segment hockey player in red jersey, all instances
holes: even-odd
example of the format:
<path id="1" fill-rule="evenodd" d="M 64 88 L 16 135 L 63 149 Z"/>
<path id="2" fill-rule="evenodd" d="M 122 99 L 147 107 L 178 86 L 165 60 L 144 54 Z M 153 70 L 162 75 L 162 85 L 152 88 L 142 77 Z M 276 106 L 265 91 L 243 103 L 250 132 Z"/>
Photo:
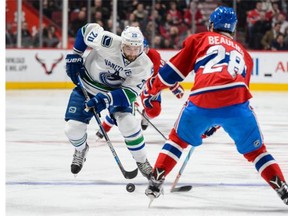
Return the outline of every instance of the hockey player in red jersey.
<path id="1" fill-rule="evenodd" d="M 144 90 L 141 95 L 140 94 L 142 104 L 144 108 L 142 112 L 142 114 L 146 117 L 141 119 L 141 126 L 144 131 L 148 126 L 148 121 L 145 119 L 152 119 L 158 117 L 161 112 L 161 97 L 160 93 L 156 96 L 147 94 L 147 92 L 144 88 Z M 165 63 L 162 59 L 159 52 L 155 49 L 151 49 L 149 46 L 148 42 L 145 38 L 144 41 L 144 50 L 145 52 L 152 62 L 154 67 L 154 71 L 150 79 L 149 78 L 150 81 L 154 79 L 157 75 L 159 71 L 160 67 L 162 67 Z M 183 97 L 184 93 L 184 89 L 178 82 L 173 85 L 173 86 L 169 87 L 170 91 L 179 99 Z"/>
<path id="2" fill-rule="evenodd" d="M 194 85 L 191 89 L 187 102 L 183 107 L 175 124 L 157 159 L 145 193 L 149 198 L 156 198 L 160 196 L 162 191 L 165 178 L 174 167 L 181 156 L 183 150 L 189 145 L 196 147 L 202 145 L 202 140 L 201 136 L 206 129 L 214 125 L 220 125 L 229 135 L 234 141 L 238 151 L 241 154 L 250 162 L 254 163 L 256 169 L 262 177 L 277 193 L 287 206 L 288 204 L 288 187 L 278 163 L 266 149 L 261 132 L 256 119 L 255 114 L 249 104 L 249 100 L 252 96 L 248 88 L 253 64 L 251 56 L 240 44 L 233 40 L 233 34 L 235 31 L 237 20 L 236 14 L 232 8 L 219 6 L 210 16 L 208 32 L 199 33 L 190 36 L 184 41 L 182 49 L 164 65 L 151 85 L 147 82 L 148 94 L 157 95 L 161 90 L 184 80 L 192 70 L 195 74 Z"/>
<path id="3" fill-rule="evenodd" d="M 140 94 L 142 104 L 144 108 L 142 111 L 142 115 L 141 126 L 144 131 L 148 126 L 148 122 L 146 118 L 151 120 L 152 119 L 158 117 L 161 112 L 161 95 L 159 92 L 156 96 L 154 95 L 148 95 L 144 88 L 144 91 Z M 144 51 L 151 61 L 152 61 L 153 65 L 153 73 L 150 80 L 151 80 L 157 75 L 160 68 L 164 65 L 164 61 L 161 57 L 159 52 L 155 49 L 153 49 L 149 48 L 148 40 L 144 39 Z M 184 93 L 184 90 L 182 86 L 177 82 L 177 83 L 170 87 L 170 91 L 179 99 L 183 97 Z M 113 119 L 108 115 L 107 115 L 102 123 L 103 128 L 108 133 L 115 123 Z M 99 138 L 103 138 L 103 133 L 102 135 L 101 130 L 98 130 L 96 134 Z"/>

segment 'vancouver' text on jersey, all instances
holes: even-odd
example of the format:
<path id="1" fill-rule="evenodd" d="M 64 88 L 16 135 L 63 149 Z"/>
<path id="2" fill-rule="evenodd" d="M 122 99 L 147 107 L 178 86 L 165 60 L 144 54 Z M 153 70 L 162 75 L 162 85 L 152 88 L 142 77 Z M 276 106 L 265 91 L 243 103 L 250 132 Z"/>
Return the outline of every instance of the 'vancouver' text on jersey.
<path id="1" fill-rule="evenodd" d="M 110 32 L 104 31 L 102 27 L 97 24 L 87 24 L 78 33 L 74 47 L 74 52 L 82 55 L 88 45 L 92 49 L 85 60 L 86 73 L 82 78 L 84 86 L 90 94 L 94 95 L 99 92 L 109 92 L 121 88 L 126 96 L 122 99 L 133 102 L 139 94 L 143 91 L 143 87 L 147 79 L 152 74 L 152 63 L 148 57 L 144 52 L 137 57 L 135 61 L 130 62 L 125 58 L 121 52 L 121 37 Z"/>

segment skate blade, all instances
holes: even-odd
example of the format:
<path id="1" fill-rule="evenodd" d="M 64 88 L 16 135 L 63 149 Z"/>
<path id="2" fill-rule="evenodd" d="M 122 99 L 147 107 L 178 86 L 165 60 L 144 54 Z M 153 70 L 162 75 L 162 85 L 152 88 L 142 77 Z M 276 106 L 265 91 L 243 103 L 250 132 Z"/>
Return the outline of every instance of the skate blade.
<path id="1" fill-rule="evenodd" d="M 155 197 L 152 195 L 147 195 L 150 200 L 148 206 L 148 208 L 150 208 L 153 201 L 154 201 Z"/>

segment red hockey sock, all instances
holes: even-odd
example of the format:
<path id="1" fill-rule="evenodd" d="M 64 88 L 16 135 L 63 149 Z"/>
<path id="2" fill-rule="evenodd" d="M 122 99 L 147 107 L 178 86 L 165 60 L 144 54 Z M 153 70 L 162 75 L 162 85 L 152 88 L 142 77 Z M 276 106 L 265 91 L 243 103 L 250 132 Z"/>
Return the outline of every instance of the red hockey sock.
<path id="1" fill-rule="evenodd" d="M 264 180 L 273 188 L 275 188 L 275 185 L 270 183 L 270 181 L 273 177 L 278 176 L 281 181 L 285 181 L 283 174 L 278 164 L 275 160 L 270 153 L 268 153 L 264 144 L 263 144 L 261 148 L 255 151 L 245 154 L 244 153 L 244 157 L 250 162 L 254 162 L 255 167 Z"/>
<path id="2" fill-rule="evenodd" d="M 154 167 L 156 168 L 160 168 L 165 170 L 165 176 L 167 176 L 177 163 L 178 162 L 173 159 L 173 158 L 168 155 L 164 153 L 159 152 L 161 153 L 159 154 Z"/>
<path id="3" fill-rule="evenodd" d="M 188 144 L 180 139 L 177 134 L 174 128 L 172 130 L 169 136 L 169 140 L 167 140 L 162 149 L 157 159 L 154 167 L 156 168 L 160 168 L 165 170 L 165 176 L 167 176 L 171 171 L 177 163 L 182 154 L 183 149 L 185 149 L 188 145 Z"/>
<path id="4" fill-rule="evenodd" d="M 102 125 L 105 131 L 105 132 L 109 132 L 112 127 L 113 126 L 109 125 L 104 121 L 103 123 L 102 121 Z"/>

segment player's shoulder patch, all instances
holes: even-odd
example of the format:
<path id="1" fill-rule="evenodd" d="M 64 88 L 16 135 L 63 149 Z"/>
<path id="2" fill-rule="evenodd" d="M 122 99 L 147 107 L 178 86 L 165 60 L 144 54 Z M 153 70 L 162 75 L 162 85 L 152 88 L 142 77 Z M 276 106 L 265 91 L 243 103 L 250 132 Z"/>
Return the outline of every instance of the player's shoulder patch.
<path id="1" fill-rule="evenodd" d="M 108 35 L 104 35 L 102 38 L 101 45 L 104 47 L 110 47 L 112 43 L 113 39 L 112 37 Z"/>

